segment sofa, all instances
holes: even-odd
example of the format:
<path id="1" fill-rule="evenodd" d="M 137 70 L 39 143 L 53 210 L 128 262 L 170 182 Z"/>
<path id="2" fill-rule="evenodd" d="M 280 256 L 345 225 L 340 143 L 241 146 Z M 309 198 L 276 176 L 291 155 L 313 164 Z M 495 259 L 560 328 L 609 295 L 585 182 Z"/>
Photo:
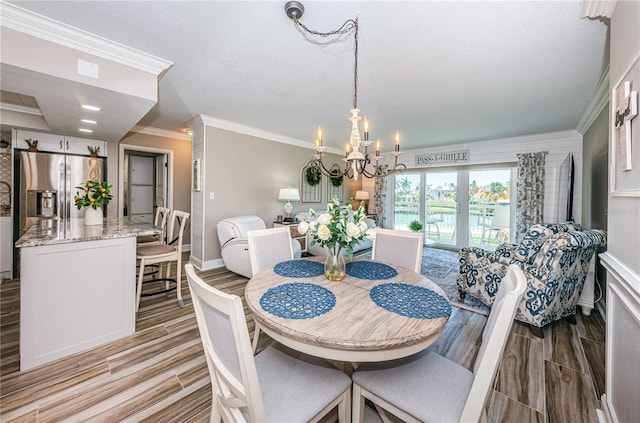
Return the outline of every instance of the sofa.
<path id="1" fill-rule="evenodd" d="M 266 224 L 260 217 L 252 215 L 242 216 L 231 217 L 220 220 L 217 224 L 217 232 L 221 250 L 221 256 L 226 268 L 231 271 L 251 279 L 252 275 L 247 235 L 247 231 L 259 230 L 266 229 Z M 292 238 L 292 243 L 294 258 L 301 258 L 301 246 L 298 240 Z"/>
<path id="2" fill-rule="evenodd" d="M 311 236 L 307 232 L 306 239 L 307 253 L 314 256 L 328 256 L 329 252 L 327 248 L 316 244 L 314 245 L 311 244 Z M 372 248 L 374 242 L 366 237 L 356 244 L 353 249 L 353 254 Z M 295 217 L 300 221 L 305 221 L 310 222 L 315 219 L 307 212 L 299 212 Z M 375 220 L 367 218 L 366 221 L 369 228 L 375 228 L 376 224 Z M 316 216 L 326 212 L 327 211 L 317 211 Z M 346 252 L 343 248 L 341 254 L 345 256 Z"/>
<path id="3" fill-rule="evenodd" d="M 606 232 L 598 230 L 583 230 L 578 223 L 564 223 L 533 224 L 519 245 L 504 243 L 493 252 L 474 247 L 467 247 L 460 250 L 459 255 L 460 268 L 457 277 L 457 283 L 461 298 L 469 294 L 491 307 L 501 281 L 505 274 L 509 265 L 516 264 L 522 269 L 527 281 L 527 288 L 516 314 L 516 320 L 529 324 L 535 335 L 542 337 L 542 327 L 557 320 L 575 315 L 577 305 L 588 271 L 589 263 L 597 249 L 606 244 Z"/>

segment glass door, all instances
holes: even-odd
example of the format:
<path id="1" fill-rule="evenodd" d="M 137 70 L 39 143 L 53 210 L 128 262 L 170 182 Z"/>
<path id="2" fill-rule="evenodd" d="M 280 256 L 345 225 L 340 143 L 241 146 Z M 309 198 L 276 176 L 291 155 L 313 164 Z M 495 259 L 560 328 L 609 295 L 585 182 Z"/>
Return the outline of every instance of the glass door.
<path id="1" fill-rule="evenodd" d="M 447 171 L 445 172 L 429 172 L 424 174 L 424 218 L 425 244 L 433 243 L 456 246 L 457 220 L 458 205 L 457 201 L 458 193 L 458 172 L 454 171 Z"/>
<path id="2" fill-rule="evenodd" d="M 512 169 L 475 170 L 469 171 L 469 212 L 468 216 L 469 228 L 469 241 L 472 246 L 493 250 L 503 242 L 513 242 L 513 225 L 511 201 L 512 179 Z"/>
<path id="3" fill-rule="evenodd" d="M 410 222 L 416 221 L 421 222 L 420 216 L 421 204 L 420 205 L 422 181 L 421 173 L 413 174 L 402 173 L 394 175 L 394 196 L 393 219 L 393 229 L 398 230 L 409 231 Z"/>

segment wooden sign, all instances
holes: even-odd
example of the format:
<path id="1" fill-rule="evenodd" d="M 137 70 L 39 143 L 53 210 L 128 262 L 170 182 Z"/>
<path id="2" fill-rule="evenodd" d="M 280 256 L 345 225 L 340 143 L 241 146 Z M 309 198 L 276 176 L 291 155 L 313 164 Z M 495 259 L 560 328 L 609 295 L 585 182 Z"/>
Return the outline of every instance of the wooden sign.
<path id="1" fill-rule="evenodd" d="M 420 154 L 415 156 L 415 166 L 426 166 L 442 164 L 457 163 L 466 163 L 470 161 L 470 150 L 459 150 L 461 151 L 456 151 L 437 153 Z"/>

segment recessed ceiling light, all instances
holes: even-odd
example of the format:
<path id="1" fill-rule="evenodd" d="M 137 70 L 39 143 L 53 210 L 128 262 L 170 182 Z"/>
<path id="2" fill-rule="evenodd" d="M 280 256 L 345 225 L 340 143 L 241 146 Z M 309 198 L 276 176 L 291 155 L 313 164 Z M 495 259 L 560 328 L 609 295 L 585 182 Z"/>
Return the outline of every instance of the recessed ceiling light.
<path id="1" fill-rule="evenodd" d="M 82 105 L 81 107 L 87 110 L 96 111 L 100 111 L 101 109 L 99 107 L 90 105 Z"/>
<path id="2" fill-rule="evenodd" d="M 93 130 L 84 128 L 79 128 L 79 130 L 80 132 L 91 133 L 93 132 Z"/>
<path id="3" fill-rule="evenodd" d="M 97 124 L 97 121 L 86 119 L 81 119 L 81 122 L 89 124 Z"/>

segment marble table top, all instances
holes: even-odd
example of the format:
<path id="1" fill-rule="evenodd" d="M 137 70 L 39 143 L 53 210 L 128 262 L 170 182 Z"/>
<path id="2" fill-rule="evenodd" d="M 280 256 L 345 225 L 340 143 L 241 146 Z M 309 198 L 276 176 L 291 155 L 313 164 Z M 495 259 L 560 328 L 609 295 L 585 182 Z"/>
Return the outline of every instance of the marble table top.
<path id="1" fill-rule="evenodd" d="M 397 275 L 385 280 L 373 280 L 361 279 L 346 275 L 342 281 L 330 281 L 323 275 L 305 278 L 280 276 L 271 269 L 260 272 L 250 279 L 245 289 L 246 302 L 260 328 L 277 341 L 300 351 L 328 359 L 350 362 L 382 361 L 407 356 L 425 349 L 437 339 L 449 317 L 423 318 L 406 317 L 380 307 L 370 297 L 371 288 L 382 284 L 399 283 L 420 286 L 446 297 L 443 291 L 433 282 L 412 270 L 386 263 L 397 271 Z M 311 318 L 297 319 L 279 317 L 265 310 L 261 304 L 261 298 L 269 289 L 292 283 L 313 284 L 328 290 L 335 295 L 335 304 L 331 310 Z M 312 257 L 303 259 L 324 262 L 324 257 Z"/>
<path id="2" fill-rule="evenodd" d="M 158 235 L 162 230 L 149 223 L 140 223 L 126 218 L 105 218 L 103 225 L 91 226 L 84 225 L 84 219 L 80 218 L 61 220 L 47 220 L 31 226 L 23 236 L 14 245 L 18 248 L 32 247 L 98 240 L 120 238 L 147 235 Z"/>

